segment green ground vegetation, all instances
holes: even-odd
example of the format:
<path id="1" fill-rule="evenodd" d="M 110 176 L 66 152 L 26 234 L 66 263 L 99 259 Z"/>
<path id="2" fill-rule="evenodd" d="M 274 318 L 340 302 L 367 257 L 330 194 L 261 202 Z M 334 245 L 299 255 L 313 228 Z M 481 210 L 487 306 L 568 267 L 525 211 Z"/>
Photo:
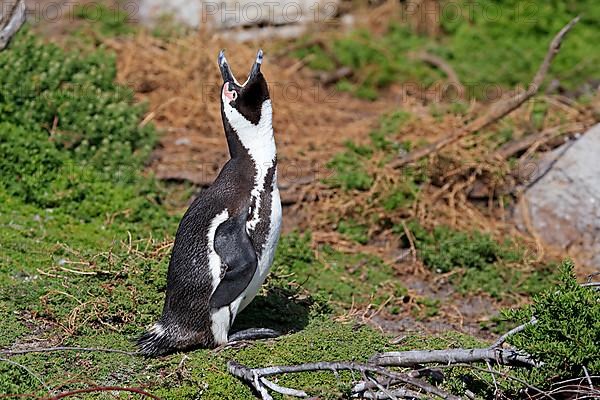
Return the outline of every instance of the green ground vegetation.
<path id="1" fill-rule="evenodd" d="M 526 352 L 544 364 L 539 370 L 526 374 L 527 380 L 533 384 L 544 385 L 549 381 L 586 376 L 585 367 L 590 375 L 597 375 L 600 371 L 600 291 L 595 287 L 584 287 L 574 278 L 574 267 L 571 261 L 564 261 L 559 269 L 559 282 L 557 286 L 544 291 L 535 296 L 531 305 L 518 309 L 507 311 L 505 315 L 506 319 L 525 324 L 535 316 L 537 323 L 527 326 L 525 330 L 509 339 L 510 343 Z"/>
<path id="2" fill-rule="evenodd" d="M 525 267 L 531 257 L 519 243 L 511 240 L 506 240 L 502 243 L 497 242 L 488 234 L 475 230 L 468 232 L 457 231 L 446 226 L 436 226 L 430 232 L 415 222 L 411 222 L 406 224 L 414 237 L 414 243 L 420 258 L 427 267 L 438 273 L 447 273 L 453 271 L 458 273 L 450 275 L 451 280 L 460 292 L 469 293 L 485 292 L 498 299 L 504 298 L 507 294 L 532 295 L 547 289 L 556 281 L 556 266 L 552 265 L 535 268 L 531 266 Z M 403 227 L 399 226 L 394 230 L 403 236 L 408 246 L 408 240 L 405 236 Z"/>
<path id="3" fill-rule="evenodd" d="M 337 154 L 328 162 L 327 167 L 334 173 L 324 181 L 329 187 L 342 189 L 346 191 L 356 190 L 361 191 L 369 190 L 372 186 L 375 178 L 375 172 L 372 167 L 372 157 L 376 154 L 381 156 L 381 163 L 389 162 L 398 152 L 409 151 L 412 147 L 412 143 L 408 141 L 397 140 L 403 127 L 411 118 L 411 114 L 404 111 L 396 111 L 382 116 L 377 127 L 370 132 L 368 141 L 362 145 L 351 141 L 346 142 L 344 151 Z M 403 180 L 388 193 L 384 193 L 373 200 L 382 204 L 385 209 L 389 211 L 409 204 L 415 199 L 418 192 L 418 184 L 425 176 L 407 168 L 403 175 Z"/>
<path id="4" fill-rule="evenodd" d="M 169 188 L 140 172 L 158 135 L 151 126 L 139 127 L 143 106 L 134 104 L 131 91 L 115 84 L 115 57 L 103 51 L 69 53 L 53 45 L 43 44 L 32 35 L 22 31 L 0 55 L 0 170 L 3 178 L 0 184 L 0 311 L 1 347 L 30 346 L 42 343 L 132 349 L 134 339 L 161 314 L 170 241 L 187 198 L 174 207 L 168 205 L 188 188 Z M 62 385 L 60 390 L 78 389 L 93 383 L 108 385 L 149 385 L 162 398 L 194 397 L 203 393 L 209 398 L 249 398 L 250 390 L 225 373 L 225 361 L 231 358 L 254 365 L 315 360 L 324 355 L 336 359 L 363 360 L 386 343 L 386 337 L 370 328 L 332 322 L 333 313 L 350 307 L 354 294 L 356 303 L 383 302 L 379 289 L 402 290 L 389 267 L 369 255 L 347 256 L 331 248 L 312 250 L 309 235 L 292 234 L 282 238 L 269 284 L 236 323 L 236 329 L 261 324 L 287 332 L 300 332 L 270 344 L 258 344 L 247 349 L 216 354 L 209 351 L 194 352 L 180 374 L 178 367 L 182 355 L 151 361 L 123 355 L 75 352 L 16 356 L 15 361 L 27 366 L 50 387 Z M 0 393 L 43 395 L 47 391 L 33 375 L 6 362 L 0 362 Z M 300 386 L 322 390 L 331 397 L 347 388 L 336 386 L 326 373 L 298 379 Z"/>
<path id="5" fill-rule="evenodd" d="M 97 34 L 105 36 L 121 36 L 130 34 L 136 31 L 131 21 L 132 17 L 136 17 L 137 9 L 130 4 L 126 3 L 121 4 L 117 3 L 110 7 L 102 3 L 96 2 L 97 3 L 76 4 L 73 10 L 73 16 L 81 22 L 84 22 L 86 27 L 90 28 Z"/>
<path id="6" fill-rule="evenodd" d="M 114 83 L 116 73 L 114 56 L 103 51 L 71 53 L 40 41 L 23 30 L 0 55 L 0 310 L 0 347 L 19 348 L 53 344 L 132 349 L 134 340 L 161 312 L 171 240 L 184 207 L 189 187 L 169 187 L 141 173 L 150 151 L 156 143 L 157 134 L 151 126 L 139 126 L 144 106 L 134 104 L 131 91 Z M 199 398 L 253 398 L 250 389 L 226 373 L 226 361 L 233 359 L 251 366 L 298 363 L 321 360 L 366 360 L 372 353 L 392 348 L 386 336 L 368 326 L 333 321 L 353 304 L 383 304 L 389 296 L 402 297 L 405 292 L 391 267 L 369 254 L 346 255 L 330 247 L 312 248 L 309 235 L 296 233 L 281 238 L 272 276 L 257 298 L 236 322 L 236 329 L 263 324 L 289 333 L 279 339 L 221 351 L 202 350 L 151 360 L 121 354 L 92 352 L 63 352 L 10 357 L 30 371 L 0 360 L 0 393 L 12 395 L 49 395 L 45 385 L 56 391 L 74 390 L 95 385 L 141 386 L 164 399 Z M 573 277 L 557 289 L 566 297 L 552 296 L 554 288 L 535 299 L 533 306 L 507 315 L 512 324 L 535 314 L 540 319 L 539 330 L 525 331 L 534 340 L 525 349 L 549 365 L 545 373 L 563 374 L 565 369 L 540 349 L 556 311 L 566 324 L 582 325 L 597 318 L 596 306 L 589 315 L 575 305 L 579 302 L 592 306 L 598 304 L 597 293 L 580 292 L 572 283 Z M 351 375 L 322 373 L 282 377 L 281 384 L 302 388 L 322 398 L 339 398 L 349 391 Z M 410 335 L 395 349 L 440 348 L 480 345 L 474 338 L 450 333 L 441 337 Z M 552 344 L 567 356 L 569 374 L 577 374 L 583 364 L 593 373 L 597 373 L 598 359 L 574 352 L 568 343 L 573 332 L 550 335 Z M 451 374 L 440 384 L 459 394 L 467 389 L 484 395 L 491 385 L 466 370 Z M 371 137 L 371 148 L 394 146 L 385 139 L 406 117 L 398 113 Z M 458 241 L 476 259 L 486 263 L 499 262 L 487 253 L 506 251 L 484 240 L 475 250 Z M 598 325 L 591 323 L 581 340 L 588 347 L 597 342 Z M 363 240 L 364 232 L 349 226 L 340 229 L 357 240 Z M 416 190 L 416 186 L 406 189 L 406 199 L 395 199 L 390 207 L 400 207 Z M 442 265 L 466 267 L 457 255 Z M 564 299 L 565 306 L 553 304 L 553 299 Z M 447 240 L 434 234 L 433 243 Z"/>
<path id="7" fill-rule="evenodd" d="M 467 91 L 469 98 L 486 99 L 497 95 L 499 89 L 528 84 L 542 60 L 552 37 L 570 20 L 579 14 L 583 18 L 566 41 L 551 70 L 551 78 L 559 80 L 564 89 L 573 90 L 593 79 L 600 79 L 596 66 L 600 60 L 600 56 L 594 46 L 600 39 L 596 25 L 600 15 L 600 5 L 593 0 L 577 1 L 558 1 L 487 0 L 475 2 L 462 1 L 442 1 L 439 14 L 440 34 L 434 38 L 416 33 L 410 27 L 410 20 L 418 17 L 419 11 L 407 11 L 392 19 L 387 30 L 379 36 L 362 29 L 342 34 L 329 46 L 341 64 L 354 70 L 353 79 L 340 81 L 337 88 L 350 91 L 363 98 L 376 99 L 379 90 L 393 83 L 412 84 L 424 89 L 443 77 L 443 73 L 415 57 L 415 54 L 423 50 L 440 57 L 453 67 Z M 296 57 L 307 58 L 311 67 L 318 70 L 331 70 L 337 67 L 330 54 L 318 45 L 308 45 L 295 51 Z M 306 43 L 310 44 L 310 38 L 306 38 Z"/>

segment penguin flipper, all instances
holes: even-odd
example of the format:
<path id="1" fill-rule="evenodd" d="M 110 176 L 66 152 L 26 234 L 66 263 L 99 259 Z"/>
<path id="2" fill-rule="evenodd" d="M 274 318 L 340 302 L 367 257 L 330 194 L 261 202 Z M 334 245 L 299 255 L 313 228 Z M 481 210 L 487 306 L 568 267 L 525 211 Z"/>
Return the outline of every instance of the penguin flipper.
<path id="1" fill-rule="evenodd" d="M 231 304 L 247 287 L 251 281 L 257 268 L 257 256 L 253 245 L 247 233 L 246 228 L 247 213 L 242 213 L 241 215 L 227 220 L 220 225 L 215 232 L 214 245 L 215 250 L 227 268 L 225 274 L 214 292 L 210 300 L 210 306 L 214 308 L 219 308 Z"/>

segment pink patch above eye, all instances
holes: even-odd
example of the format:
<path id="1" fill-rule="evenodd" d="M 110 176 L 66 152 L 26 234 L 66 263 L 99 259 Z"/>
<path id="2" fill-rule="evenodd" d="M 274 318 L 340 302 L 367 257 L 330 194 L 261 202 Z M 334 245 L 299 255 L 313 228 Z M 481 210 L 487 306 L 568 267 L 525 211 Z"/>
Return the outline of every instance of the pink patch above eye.
<path id="1" fill-rule="evenodd" d="M 230 101 L 234 101 L 237 95 L 237 94 L 235 91 L 229 90 L 228 86 L 230 85 L 226 84 L 223 87 L 223 95 Z"/>

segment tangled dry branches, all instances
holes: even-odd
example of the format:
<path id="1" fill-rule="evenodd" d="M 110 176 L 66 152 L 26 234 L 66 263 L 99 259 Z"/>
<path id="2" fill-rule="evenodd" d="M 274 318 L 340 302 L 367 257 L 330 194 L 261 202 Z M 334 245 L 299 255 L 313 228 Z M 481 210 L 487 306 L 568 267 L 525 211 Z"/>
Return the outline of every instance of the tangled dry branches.
<path id="1" fill-rule="evenodd" d="M 502 348 L 504 341 L 511 335 L 519 332 L 537 321 L 533 319 L 527 323 L 519 326 L 500 336 L 492 346 L 485 348 L 435 350 L 415 350 L 399 352 L 388 352 L 376 354 L 370 358 L 368 363 L 362 363 L 338 361 L 334 362 L 320 362 L 286 366 L 274 366 L 262 368 L 250 368 L 231 360 L 228 364 L 228 371 L 249 385 L 265 400 L 272 400 L 269 390 L 285 395 L 303 398 L 309 396 L 303 391 L 278 385 L 268 378 L 276 375 L 305 372 L 324 371 L 336 372 L 345 370 L 361 373 L 362 380 L 354 385 L 352 392 L 353 397 L 374 399 L 423 398 L 460 399 L 420 378 L 431 375 L 435 370 L 420 367 L 426 364 L 443 364 L 447 366 L 463 366 L 475 363 L 487 363 L 492 374 L 498 372 L 491 368 L 491 364 L 527 367 L 537 367 L 541 364 L 515 349 Z M 418 368 L 406 373 L 389 369 L 389 367 Z"/>

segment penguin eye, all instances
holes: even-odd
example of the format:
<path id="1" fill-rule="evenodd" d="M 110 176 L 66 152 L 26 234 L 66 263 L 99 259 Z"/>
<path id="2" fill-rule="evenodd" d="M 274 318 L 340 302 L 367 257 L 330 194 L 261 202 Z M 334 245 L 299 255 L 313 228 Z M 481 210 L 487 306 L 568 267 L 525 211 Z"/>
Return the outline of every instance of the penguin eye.
<path id="1" fill-rule="evenodd" d="M 236 91 L 234 91 L 233 90 L 232 95 L 233 100 L 236 100 L 238 95 Z"/>

